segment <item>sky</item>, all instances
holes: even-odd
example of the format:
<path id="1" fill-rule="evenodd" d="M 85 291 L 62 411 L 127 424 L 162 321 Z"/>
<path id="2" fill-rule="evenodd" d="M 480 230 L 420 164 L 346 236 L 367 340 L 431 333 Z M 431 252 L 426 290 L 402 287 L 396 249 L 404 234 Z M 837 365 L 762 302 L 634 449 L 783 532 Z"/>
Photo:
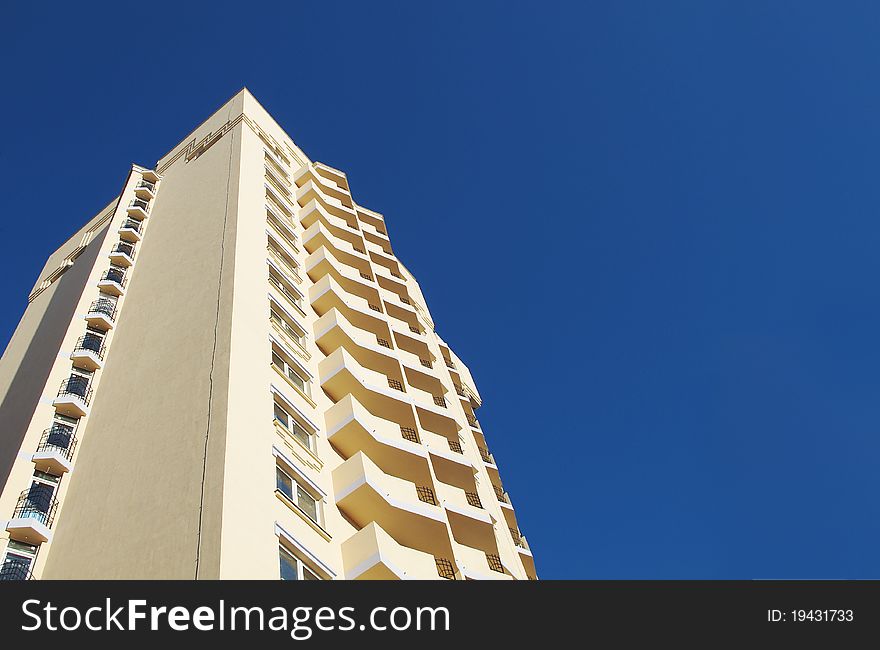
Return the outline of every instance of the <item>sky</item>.
<path id="1" fill-rule="evenodd" d="M 543 578 L 879 578 L 880 410 L 880 190 L 876 181 L 880 140 L 880 6 L 870 2 L 547 2 L 347 3 L 196 3 L 9 5 L 0 28 L 0 120 L 0 342 L 6 346 L 46 257 L 117 194 L 131 162 L 150 166 L 241 87 L 247 86 L 309 156 L 347 172 L 356 202 L 384 214 L 396 252 L 420 282 L 440 334 L 471 368 L 485 403 L 478 414 Z"/>

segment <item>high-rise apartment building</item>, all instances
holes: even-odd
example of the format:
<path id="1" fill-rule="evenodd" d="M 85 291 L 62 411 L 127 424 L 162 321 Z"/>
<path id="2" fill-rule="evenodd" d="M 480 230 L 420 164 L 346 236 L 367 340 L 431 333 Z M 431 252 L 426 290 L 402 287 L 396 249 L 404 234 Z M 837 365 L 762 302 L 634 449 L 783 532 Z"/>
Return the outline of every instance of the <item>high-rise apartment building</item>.
<path id="1" fill-rule="evenodd" d="M 344 173 L 307 157 L 246 89 L 242 90 L 150 169 L 133 165 L 118 196 L 48 259 L 0 365 L 0 579 L 150 579 L 535 579 L 534 561 L 475 412 L 481 401 L 469 370 L 437 333 L 417 281 L 395 256 L 382 214 L 356 204 Z"/>

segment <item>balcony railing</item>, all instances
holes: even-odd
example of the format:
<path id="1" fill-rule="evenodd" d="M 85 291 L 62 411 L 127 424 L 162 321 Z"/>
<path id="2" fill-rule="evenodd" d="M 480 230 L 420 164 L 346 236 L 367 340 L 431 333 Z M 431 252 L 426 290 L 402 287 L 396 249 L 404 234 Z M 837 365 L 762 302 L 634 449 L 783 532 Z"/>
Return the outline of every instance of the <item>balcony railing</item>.
<path id="1" fill-rule="evenodd" d="M 94 334 L 87 333 L 87 334 L 79 338 L 75 346 L 75 351 L 87 351 L 92 352 L 96 355 L 98 359 L 103 361 L 106 348 L 104 341 L 102 338 Z"/>
<path id="2" fill-rule="evenodd" d="M 471 506 L 479 508 L 483 508 L 480 498 L 478 494 L 474 492 L 465 492 L 466 497 L 467 501 Z"/>
<path id="3" fill-rule="evenodd" d="M 117 283 L 122 287 L 125 287 L 126 281 L 125 272 L 119 269 L 110 268 L 101 276 L 101 281 L 109 281 Z"/>
<path id="4" fill-rule="evenodd" d="M 391 349 L 391 347 L 390 342 L 385 339 L 378 337 L 377 336 L 377 341 L 380 346 Z"/>
<path id="5" fill-rule="evenodd" d="M 448 443 L 450 450 L 456 453 L 460 454 L 464 453 L 462 447 L 459 441 L 452 440 L 448 440 Z"/>
<path id="6" fill-rule="evenodd" d="M 137 188 L 144 188 L 149 190 L 155 192 L 156 187 L 155 183 L 149 182 L 150 181 L 141 180 L 137 186 Z"/>
<path id="7" fill-rule="evenodd" d="M 119 240 L 111 252 L 117 253 L 121 253 L 133 258 L 134 256 L 135 244 L 130 242 L 120 241 Z"/>
<path id="8" fill-rule="evenodd" d="M 388 378 L 388 384 L 390 388 L 403 392 L 405 392 L 404 388 L 401 382 L 395 379 Z"/>
<path id="9" fill-rule="evenodd" d="M 466 413 L 466 417 L 468 422 L 470 426 L 475 428 L 479 428 L 479 423 L 477 419 L 471 415 Z"/>
<path id="10" fill-rule="evenodd" d="M 485 463 L 494 464 L 494 461 L 491 455 L 487 449 L 482 447 L 478 447 L 482 459 Z"/>
<path id="11" fill-rule="evenodd" d="M 149 201 L 142 199 L 134 199 L 128 208 L 134 209 L 139 208 L 145 213 L 149 213 Z"/>
<path id="12" fill-rule="evenodd" d="M 71 461 L 75 451 L 77 440 L 72 429 L 60 426 L 54 426 L 43 431 L 43 433 L 37 449 L 37 453 L 57 453 L 69 461 Z"/>
<path id="13" fill-rule="evenodd" d="M 523 540 L 522 535 L 519 530 L 516 529 L 509 526 L 509 530 L 512 537 L 515 545 L 522 548 L 526 548 L 525 543 Z"/>
<path id="14" fill-rule="evenodd" d="M 429 369 L 433 367 L 431 361 L 424 359 L 420 358 L 420 364 L 425 367 Z"/>
<path id="15" fill-rule="evenodd" d="M 499 502 L 504 503 L 509 503 L 508 497 L 503 489 L 497 485 L 493 485 L 494 490 L 497 498 Z"/>
<path id="16" fill-rule="evenodd" d="M 434 395 L 433 397 L 433 401 L 435 405 L 446 408 L 447 404 L 445 398 L 446 397 Z"/>
<path id="17" fill-rule="evenodd" d="M 382 312 L 382 309 L 378 306 L 374 304 L 370 303 L 368 303 L 369 308 L 374 311 L 378 312 Z"/>
<path id="18" fill-rule="evenodd" d="M 435 494 L 432 488 L 424 486 L 416 486 L 417 494 L 420 501 L 433 505 L 438 505 Z"/>
<path id="19" fill-rule="evenodd" d="M 400 426 L 400 428 L 402 437 L 405 439 L 415 443 L 421 443 L 417 432 L 414 428 Z"/>
<path id="20" fill-rule="evenodd" d="M 129 229 L 139 233 L 141 232 L 141 223 L 135 220 L 128 219 L 122 224 L 121 229 Z"/>
<path id="21" fill-rule="evenodd" d="M 409 330 L 413 333 L 417 334 L 421 334 L 422 333 L 420 329 L 417 327 L 410 325 L 409 326 Z"/>
<path id="22" fill-rule="evenodd" d="M 467 398 L 468 397 L 464 389 L 461 385 L 454 385 L 455 391 L 460 397 L 462 397 Z"/>
<path id="23" fill-rule="evenodd" d="M 486 556 L 488 564 L 490 569 L 495 572 L 504 573 L 504 568 L 498 555 L 494 554 L 487 553 Z"/>
<path id="24" fill-rule="evenodd" d="M 401 302 L 407 305 L 411 305 L 412 304 L 410 300 L 408 298 L 400 296 L 399 298 Z"/>
<path id="25" fill-rule="evenodd" d="M 45 525 L 46 527 L 51 528 L 57 508 L 57 499 L 40 490 L 31 489 L 23 491 L 19 498 L 13 514 L 13 519 L 33 519 Z"/>
<path id="26" fill-rule="evenodd" d="M 353 245 L 352 248 L 357 252 L 361 254 L 365 254 L 365 250 L 362 248 Z"/>
<path id="27" fill-rule="evenodd" d="M 360 276 L 361 277 L 366 280 L 371 281 L 372 281 L 373 278 L 368 274 L 363 272 L 359 272 Z"/>
<path id="28" fill-rule="evenodd" d="M 455 365 L 454 364 L 451 360 L 443 358 L 447 367 L 451 369 L 455 369 Z"/>
<path id="29" fill-rule="evenodd" d="M 435 561 L 437 569 L 438 575 L 442 578 L 450 580 L 456 580 L 456 573 L 455 568 L 451 561 L 445 558 L 435 558 Z"/>
<path id="30" fill-rule="evenodd" d="M 58 398 L 73 396 L 79 397 L 86 406 L 89 405 L 93 390 L 89 385 L 88 379 L 73 374 L 71 377 L 63 381 L 57 395 Z"/>
<path id="31" fill-rule="evenodd" d="M 115 320 L 117 307 L 115 302 L 105 299 L 99 299 L 90 304 L 89 310 L 90 313 L 98 313 L 107 316 L 111 322 Z"/>
<path id="32" fill-rule="evenodd" d="M 29 566 L 22 563 L 12 563 L 7 561 L 0 568 L 0 581 L 24 581 L 33 579 Z"/>

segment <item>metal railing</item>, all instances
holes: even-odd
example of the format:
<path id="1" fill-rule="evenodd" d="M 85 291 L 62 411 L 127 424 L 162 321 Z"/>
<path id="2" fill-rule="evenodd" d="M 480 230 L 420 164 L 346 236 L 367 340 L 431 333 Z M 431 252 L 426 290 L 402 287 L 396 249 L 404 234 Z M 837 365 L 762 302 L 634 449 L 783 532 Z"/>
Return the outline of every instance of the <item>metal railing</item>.
<path id="1" fill-rule="evenodd" d="M 71 375 L 69 378 L 63 381 L 57 395 L 58 398 L 72 396 L 79 397 L 87 407 L 89 405 L 93 390 L 89 385 L 89 380 L 83 377 L 76 375 Z"/>
<path id="2" fill-rule="evenodd" d="M 37 449 L 37 453 L 46 452 L 56 452 L 69 461 L 72 460 L 75 451 L 77 440 L 71 428 L 56 425 L 43 431 L 41 439 Z"/>
<path id="3" fill-rule="evenodd" d="M 468 398 L 466 397 L 468 397 L 462 386 L 458 385 L 454 385 L 455 391 L 460 397 Z"/>
<path id="4" fill-rule="evenodd" d="M 372 310 L 377 312 L 381 312 L 382 311 L 380 307 L 374 304 L 370 303 L 368 303 L 368 307 Z"/>
<path id="5" fill-rule="evenodd" d="M 429 369 L 433 367 L 431 361 L 425 359 L 419 358 L 421 365 Z"/>
<path id="6" fill-rule="evenodd" d="M 420 329 L 417 327 L 410 325 L 409 326 L 409 330 L 414 333 L 416 334 L 420 334 L 422 333 Z"/>
<path id="7" fill-rule="evenodd" d="M 134 257 L 135 244 L 130 242 L 120 241 L 119 240 L 111 252 L 122 253 L 132 258 Z"/>
<path id="8" fill-rule="evenodd" d="M 491 455 L 486 448 L 478 447 L 480 454 L 482 459 L 485 463 L 494 464 L 494 460 Z"/>
<path id="9" fill-rule="evenodd" d="M 466 492 L 465 493 L 467 501 L 471 506 L 479 508 L 483 508 L 480 498 L 478 494 L 474 492 Z"/>
<path id="10" fill-rule="evenodd" d="M 124 288 L 127 280 L 125 276 L 125 272 L 119 269 L 109 268 L 101 277 L 101 281 L 109 281 L 114 282 Z"/>
<path id="11" fill-rule="evenodd" d="M 421 443 L 417 432 L 414 428 L 400 426 L 400 428 L 402 437 L 405 439 L 415 443 Z"/>
<path id="12" fill-rule="evenodd" d="M 423 502 L 433 505 L 438 505 L 433 489 L 425 486 L 416 486 L 417 495 L 419 499 Z"/>
<path id="13" fill-rule="evenodd" d="M 515 545 L 522 548 L 526 548 L 525 543 L 523 540 L 522 535 L 519 530 L 516 529 L 509 526 L 509 530 L 512 537 Z"/>
<path id="14" fill-rule="evenodd" d="M 137 188 L 145 188 L 150 190 L 154 192 L 156 188 L 155 183 L 144 180 L 141 180 L 137 186 Z"/>
<path id="15" fill-rule="evenodd" d="M 378 337 L 377 336 L 377 341 L 380 346 L 391 349 L 391 347 L 390 342 L 385 339 Z"/>
<path id="16" fill-rule="evenodd" d="M 508 498 L 503 488 L 493 484 L 493 488 L 495 492 L 497 498 L 499 502 L 505 503 L 509 503 Z"/>
<path id="17" fill-rule="evenodd" d="M 466 417 L 468 422 L 470 426 L 475 428 L 479 428 L 479 423 L 477 419 L 471 415 L 467 414 L 466 413 Z"/>
<path id="18" fill-rule="evenodd" d="M 129 229 L 139 233 L 141 232 L 141 223 L 135 220 L 127 219 L 122 225 L 120 229 Z"/>
<path id="19" fill-rule="evenodd" d="M 455 369 L 455 365 L 454 364 L 451 360 L 443 358 L 447 367 L 451 369 Z"/>
<path id="20" fill-rule="evenodd" d="M 132 201 L 128 208 L 138 208 L 142 209 L 145 213 L 149 213 L 149 202 L 146 200 L 137 198 Z"/>
<path id="21" fill-rule="evenodd" d="M 31 489 L 22 492 L 19 498 L 13 514 L 13 519 L 34 519 L 51 528 L 57 508 L 58 503 L 54 496 L 50 496 L 42 491 Z"/>
<path id="22" fill-rule="evenodd" d="M 360 276 L 361 277 L 366 280 L 371 281 L 372 281 L 373 278 L 370 275 L 363 272 L 359 272 Z"/>
<path id="23" fill-rule="evenodd" d="M 33 579 L 29 564 L 17 563 L 10 562 L 7 560 L 0 568 L 0 581 L 25 581 Z"/>
<path id="24" fill-rule="evenodd" d="M 388 378 L 388 384 L 390 388 L 397 390 L 401 392 L 405 392 L 404 388 L 401 382 L 395 379 Z"/>
<path id="25" fill-rule="evenodd" d="M 452 440 L 448 440 L 448 445 L 451 451 L 456 452 L 454 453 L 462 454 L 463 450 L 461 445 L 459 441 Z"/>
<path id="26" fill-rule="evenodd" d="M 499 555 L 487 553 L 486 556 L 489 567 L 493 572 L 505 573 L 504 568 Z"/>
<path id="27" fill-rule="evenodd" d="M 99 360 L 103 360 L 106 348 L 103 338 L 91 333 L 88 333 L 77 340 L 74 350 L 77 351 L 89 351 L 95 353 Z"/>
<path id="28" fill-rule="evenodd" d="M 446 397 L 434 395 L 433 397 L 433 401 L 435 405 L 446 408 L 447 404 L 445 398 Z"/>
<path id="29" fill-rule="evenodd" d="M 352 245 L 353 250 L 361 254 L 366 254 L 364 249 L 356 246 Z"/>
<path id="30" fill-rule="evenodd" d="M 438 575 L 442 578 L 450 580 L 456 580 L 456 573 L 455 568 L 451 561 L 445 558 L 435 557 L 435 562 L 437 569 Z"/>
<path id="31" fill-rule="evenodd" d="M 399 298 L 401 302 L 407 305 L 411 305 L 412 304 L 410 300 L 408 298 L 401 296 Z"/>
<path id="32" fill-rule="evenodd" d="M 115 320 L 117 308 L 116 303 L 107 299 L 99 299 L 90 304 L 89 313 L 98 313 L 107 316 L 111 322 Z"/>

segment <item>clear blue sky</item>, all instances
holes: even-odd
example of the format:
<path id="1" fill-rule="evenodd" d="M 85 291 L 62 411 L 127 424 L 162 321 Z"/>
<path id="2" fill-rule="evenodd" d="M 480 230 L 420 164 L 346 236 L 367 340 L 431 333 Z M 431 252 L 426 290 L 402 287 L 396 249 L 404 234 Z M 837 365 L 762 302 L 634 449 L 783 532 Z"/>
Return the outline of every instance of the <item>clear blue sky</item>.
<path id="1" fill-rule="evenodd" d="M 0 148 L 0 340 L 8 340 L 45 257 L 116 193 L 131 162 L 151 164 L 234 92 L 246 84 L 310 156 L 347 171 L 357 202 L 384 213 L 400 257 L 420 280 L 441 333 L 473 370 L 486 403 L 479 414 L 545 578 L 880 578 L 880 398 L 880 183 L 880 7 L 870 2 L 693 2 L 403 3 L 219 3 L 199 12 L 182 3 L 113 4 L 99 11 L 86 3 L 34 9 L 17 2 L 5 8 L 1 42 L 3 139 Z"/>

